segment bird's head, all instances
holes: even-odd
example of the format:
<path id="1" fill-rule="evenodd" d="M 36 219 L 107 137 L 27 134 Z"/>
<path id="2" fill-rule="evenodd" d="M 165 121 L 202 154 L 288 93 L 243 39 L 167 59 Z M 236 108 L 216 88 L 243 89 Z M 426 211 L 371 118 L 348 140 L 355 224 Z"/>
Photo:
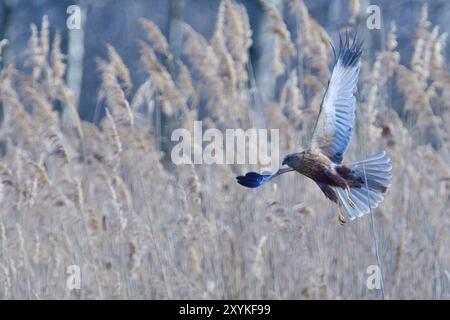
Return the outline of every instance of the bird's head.
<path id="1" fill-rule="evenodd" d="M 286 165 L 292 168 L 296 168 L 300 163 L 304 152 L 301 152 L 297 153 L 292 153 L 285 156 L 282 162 L 282 165 Z"/>

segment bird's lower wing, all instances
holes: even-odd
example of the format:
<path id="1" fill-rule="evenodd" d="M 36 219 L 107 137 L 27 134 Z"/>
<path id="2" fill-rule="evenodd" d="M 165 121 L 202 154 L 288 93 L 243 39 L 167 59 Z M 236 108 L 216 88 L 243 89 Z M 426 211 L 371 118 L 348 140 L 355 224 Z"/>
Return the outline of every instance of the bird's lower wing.
<path id="1" fill-rule="evenodd" d="M 238 183 L 246 187 L 251 188 L 256 188 L 270 181 L 275 177 L 287 172 L 292 171 L 294 170 L 290 168 L 280 168 L 276 173 L 270 174 L 261 174 L 254 172 L 249 172 L 244 176 L 239 176 L 236 178 Z"/>

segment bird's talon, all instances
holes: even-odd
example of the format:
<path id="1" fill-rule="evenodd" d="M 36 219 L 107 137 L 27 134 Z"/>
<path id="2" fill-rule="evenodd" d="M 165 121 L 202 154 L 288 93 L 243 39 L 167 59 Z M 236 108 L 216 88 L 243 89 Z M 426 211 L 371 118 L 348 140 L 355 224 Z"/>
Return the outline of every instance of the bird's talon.
<path id="1" fill-rule="evenodd" d="M 351 207 L 355 209 L 355 205 L 353 201 L 349 198 L 347 198 L 347 202 Z"/>
<path id="2" fill-rule="evenodd" d="M 346 222 L 345 218 L 344 217 L 341 212 L 340 210 L 338 213 L 338 220 L 340 225 L 344 225 Z"/>

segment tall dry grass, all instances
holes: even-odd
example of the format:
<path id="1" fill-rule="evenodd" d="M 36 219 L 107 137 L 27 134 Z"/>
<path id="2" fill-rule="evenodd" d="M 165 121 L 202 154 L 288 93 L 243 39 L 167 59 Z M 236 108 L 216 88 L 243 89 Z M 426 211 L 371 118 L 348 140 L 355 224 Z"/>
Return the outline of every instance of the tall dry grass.
<path id="1" fill-rule="evenodd" d="M 133 84 L 126 64 L 112 46 L 107 47 L 108 57 L 98 60 L 98 71 L 103 82 L 97 99 L 106 102 L 107 112 L 99 126 L 80 120 L 76 109 L 77 101 L 65 82 L 65 57 L 60 48 L 61 37 L 52 34 L 48 20 L 44 18 L 40 27 L 32 25 L 25 71 L 8 64 L 0 72 L 0 100 L 4 111 L 0 131 L 2 157 L 0 161 L 0 298 L 7 299 L 199 298 L 350 299 L 378 298 L 379 293 L 366 287 L 366 267 L 376 263 L 369 216 L 340 227 L 337 222 L 335 207 L 327 201 L 313 183 L 295 174 L 283 176 L 274 183 L 257 190 L 245 190 L 235 183 L 235 176 L 256 166 L 198 165 L 173 166 L 167 154 L 167 126 L 193 129 L 193 121 L 202 118 L 205 128 L 245 128 L 256 127 L 280 129 L 280 154 L 299 150 L 310 137 L 328 78 L 332 57 L 328 34 L 310 15 L 302 0 L 292 1 L 290 12 L 296 20 L 297 29 L 289 30 L 281 14 L 267 2 L 262 2 L 271 22 L 265 36 L 273 38 L 272 64 L 267 66 L 278 83 L 273 99 L 266 99 L 255 84 L 249 56 L 252 32 L 245 7 L 230 0 L 221 3 L 213 36 L 208 40 L 187 25 L 183 25 L 183 56 L 174 56 L 164 35 L 152 21 L 141 20 L 143 35 L 138 49 L 148 78 L 141 84 Z M 387 34 L 386 50 L 377 53 L 374 62 L 363 58 L 358 94 L 357 129 L 346 160 L 356 160 L 385 148 L 393 161 L 393 182 L 383 204 L 374 211 L 387 298 L 449 298 L 450 286 L 446 271 L 450 271 L 450 172 L 449 168 L 450 78 L 443 53 L 447 36 L 429 24 L 425 7 L 413 42 L 414 52 L 410 65 L 400 65 L 394 23 Z M 66 286 L 66 267 L 79 264 L 82 272 L 82 290 L 69 290 Z M 392 105 L 393 94 L 401 95 L 402 105 Z M 62 106 L 62 112 L 55 111 L 55 106 Z"/>

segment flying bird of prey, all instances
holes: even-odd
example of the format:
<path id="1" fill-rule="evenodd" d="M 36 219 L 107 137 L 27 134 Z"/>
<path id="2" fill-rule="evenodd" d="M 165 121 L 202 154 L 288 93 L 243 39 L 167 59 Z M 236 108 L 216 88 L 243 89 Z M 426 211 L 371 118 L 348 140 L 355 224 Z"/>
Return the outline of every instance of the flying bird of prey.
<path id="1" fill-rule="evenodd" d="M 315 181 L 326 197 L 338 205 L 338 220 L 340 224 L 345 224 L 345 219 L 340 209 L 344 208 L 351 220 L 370 212 L 370 208 L 375 208 L 382 200 L 391 180 L 391 162 L 384 151 L 361 161 L 346 164 L 342 164 L 343 158 L 351 139 L 354 128 L 356 100 L 354 95 L 356 91 L 359 72 L 359 62 L 362 51 L 362 43 L 354 37 L 351 45 L 347 34 L 344 44 L 340 37 L 340 47 L 327 88 L 322 101 L 319 114 L 314 131 L 310 147 L 304 151 L 290 154 L 284 157 L 282 163 L 283 167 L 273 174 L 261 174 L 250 172 L 244 176 L 237 176 L 237 183 L 249 188 L 256 188 L 270 181 L 275 177 L 291 171 L 295 171 Z"/>

